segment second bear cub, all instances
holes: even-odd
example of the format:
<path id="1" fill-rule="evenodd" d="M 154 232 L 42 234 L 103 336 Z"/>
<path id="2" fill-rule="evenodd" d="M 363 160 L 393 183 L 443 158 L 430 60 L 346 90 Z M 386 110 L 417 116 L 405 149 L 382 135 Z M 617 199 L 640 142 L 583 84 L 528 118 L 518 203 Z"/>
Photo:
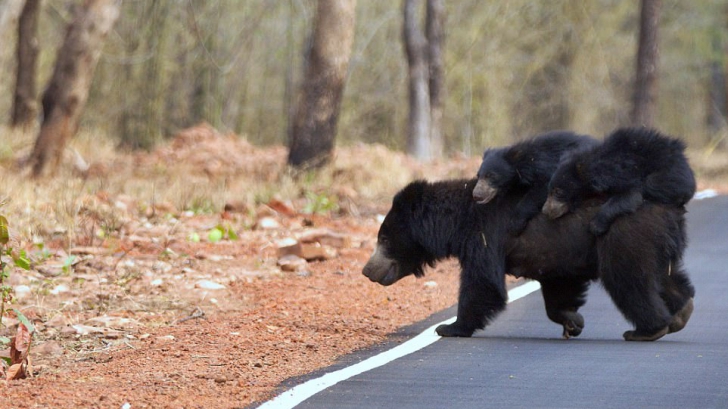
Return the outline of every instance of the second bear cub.
<path id="1" fill-rule="evenodd" d="M 665 136 L 655 130 L 644 128 L 623 128 L 615 131 L 606 137 L 603 143 L 590 148 L 576 151 L 564 156 L 549 184 L 547 200 L 542 211 L 553 219 L 573 210 L 587 197 L 601 196 L 607 199 L 590 224 L 590 231 L 596 235 L 605 234 L 614 219 L 621 215 L 634 212 L 646 200 L 667 205 L 684 206 L 693 196 L 696 189 L 695 177 L 684 153 L 685 145 L 681 140 Z"/>

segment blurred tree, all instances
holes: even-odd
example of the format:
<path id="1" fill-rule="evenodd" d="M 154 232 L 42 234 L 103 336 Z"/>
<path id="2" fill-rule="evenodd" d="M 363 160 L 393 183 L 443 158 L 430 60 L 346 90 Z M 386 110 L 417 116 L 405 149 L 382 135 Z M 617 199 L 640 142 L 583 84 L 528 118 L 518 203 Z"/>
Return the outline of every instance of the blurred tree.
<path id="1" fill-rule="evenodd" d="M 661 0 L 641 0 L 639 39 L 637 57 L 637 64 L 632 115 L 631 120 L 633 125 L 651 127 L 654 122 L 657 103 L 657 91 L 659 54 L 658 39 L 658 34 L 661 6 Z"/>
<path id="2" fill-rule="evenodd" d="M 407 140 L 406 149 L 409 154 L 420 160 L 426 161 L 432 159 L 434 153 L 431 138 L 431 112 L 429 84 L 429 73 L 428 42 L 419 25 L 418 10 L 419 0 L 404 0 L 403 7 L 403 43 L 408 65 L 409 87 L 409 111 L 407 127 Z"/>
<path id="3" fill-rule="evenodd" d="M 190 104 L 190 116 L 194 122 L 207 121 L 216 127 L 221 124 L 220 119 L 222 108 L 221 100 L 222 96 L 220 77 L 220 68 L 216 60 L 219 44 L 218 26 L 219 22 L 218 18 L 220 5 L 215 2 L 206 2 L 198 3 L 201 9 L 195 10 L 191 1 L 188 5 L 190 30 L 196 38 L 196 46 L 194 50 L 195 57 L 192 62 L 193 78 L 193 89 Z"/>
<path id="4" fill-rule="evenodd" d="M 318 0 L 312 40 L 307 60 L 305 74 L 298 99 L 290 137 L 288 163 L 298 169 L 319 168 L 331 160 L 342 96 L 354 37 L 356 0 Z"/>
<path id="5" fill-rule="evenodd" d="M 11 126 L 16 127 L 30 128 L 35 122 L 37 111 L 37 92 L 36 79 L 39 48 L 37 33 L 38 29 L 38 21 L 41 5 L 41 0 L 27 0 L 20 16 L 18 24 L 16 81 L 11 122 Z"/>
<path id="6" fill-rule="evenodd" d="M 134 4 L 138 9 L 126 9 L 125 17 L 137 16 L 129 22 L 134 26 L 133 33 L 125 43 L 126 47 L 124 54 L 130 56 L 139 55 L 144 56 L 139 63 L 126 62 L 122 67 L 127 90 L 135 85 L 138 90 L 135 97 L 130 97 L 120 115 L 121 141 L 119 146 L 131 149 L 151 149 L 162 137 L 162 128 L 165 117 L 165 103 L 164 94 L 166 90 L 167 79 L 163 74 L 166 44 L 169 36 L 168 24 L 171 8 L 171 0 L 158 0 L 151 2 L 142 2 Z M 120 32 L 125 31 L 119 28 Z"/>
<path id="7" fill-rule="evenodd" d="M 443 150 L 442 121 L 445 97 L 444 58 L 443 46 L 445 39 L 445 8 L 442 0 L 427 0 L 425 31 L 427 41 L 428 61 L 430 112 L 430 131 L 431 151 L 432 157 L 441 157 Z"/>
<path id="8" fill-rule="evenodd" d="M 56 170 L 68 141 L 77 131 L 80 116 L 84 108 L 88 95 L 95 68 L 101 53 L 103 42 L 119 15 L 120 0 L 86 0 L 82 6 L 77 6 L 73 19 L 69 25 L 63 43 L 58 52 L 54 69 L 48 85 L 43 94 L 42 103 L 44 116 L 42 125 L 29 159 L 33 177 L 40 177 L 49 164 L 52 172 Z"/>
<path id="9" fill-rule="evenodd" d="M 13 29 L 21 13 L 24 6 L 24 0 L 2 0 L 0 3 L 0 38 L 4 39 L 8 37 L 8 33 Z"/>

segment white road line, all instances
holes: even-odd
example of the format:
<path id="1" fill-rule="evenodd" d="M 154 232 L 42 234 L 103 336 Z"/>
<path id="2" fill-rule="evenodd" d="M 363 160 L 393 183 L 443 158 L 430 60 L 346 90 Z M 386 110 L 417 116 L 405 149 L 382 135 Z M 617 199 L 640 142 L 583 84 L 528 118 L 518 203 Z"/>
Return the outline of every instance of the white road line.
<path id="1" fill-rule="evenodd" d="M 258 407 L 258 409 L 290 409 L 312 396 L 337 383 L 370 370 L 384 365 L 399 358 L 415 352 L 435 342 L 441 338 L 434 332 L 437 326 L 454 322 L 457 317 L 453 317 L 432 326 L 413 338 L 391 349 L 353 365 L 324 375 L 306 382 L 288 390 Z M 531 281 L 510 290 L 508 294 L 510 303 L 540 289 L 539 283 L 535 281 Z"/>
<path id="2" fill-rule="evenodd" d="M 707 189 L 702 191 L 695 193 L 693 200 L 700 200 L 714 197 L 718 196 L 718 194 L 715 190 L 711 189 Z"/>

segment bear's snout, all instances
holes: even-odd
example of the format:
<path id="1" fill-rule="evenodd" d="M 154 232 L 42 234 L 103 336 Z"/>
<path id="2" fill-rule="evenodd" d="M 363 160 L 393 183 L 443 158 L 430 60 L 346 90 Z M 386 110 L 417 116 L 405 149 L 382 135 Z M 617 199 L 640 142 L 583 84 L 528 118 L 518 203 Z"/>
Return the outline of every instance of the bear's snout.
<path id="1" fill-rule="evenodd" d="M 472 194 L 475 201 L 480 204 L 484 204 L 489 202 L 494 198 L 498 191 L 497 189 L 491 186 L 489 182 L 485 179 L 481 179 L 479 178 L 475 186 Z"/>

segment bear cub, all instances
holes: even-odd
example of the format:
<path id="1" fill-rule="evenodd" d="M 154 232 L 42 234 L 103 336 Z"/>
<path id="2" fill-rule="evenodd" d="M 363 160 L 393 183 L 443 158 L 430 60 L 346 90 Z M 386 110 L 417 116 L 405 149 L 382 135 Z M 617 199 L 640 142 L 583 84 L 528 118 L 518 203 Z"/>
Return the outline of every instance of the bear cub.
<path id="1" fill-rule="evenodd" d="M 515 235 L 521 234 L 530 219 L 540 213 L 548 195 L 548 183 L 556 169 L 562 155 L 567 152 L 596 145 L 597 141 L 590 137 L 567 131 L 552 131 L 509 146 L 486 150 L 483 156 L 483 160 L 477 174 L 478 180 L 472 195 L 476 202 L 484 204 L 489 202 L 500 193 L 504 194 L 510 190 L 519 189 L 527 191 L 517 205 L 508 226 L 509 232 Z"/>
<path id="2" fill-rule="evenodd" d="M 557 218 L 573 210 L 587 198 L 600 197 L 607 199 L 590 223 L 590 231 L 597 236 L 604 234 L 618 216 L 634 212 L 645 200 L 666 205 L 683 206 L 692 198 L 696 190 L 695 178 L 684 152 L 686 146 L 681 140 L 666 136 L 653 129 L 643 128 L 621 128 L 607 136 L 602 143 L 588 148 L 576 150 L 564 155 L 549 183 L 548 196 L 542 211 L 551 218 Z"/>

